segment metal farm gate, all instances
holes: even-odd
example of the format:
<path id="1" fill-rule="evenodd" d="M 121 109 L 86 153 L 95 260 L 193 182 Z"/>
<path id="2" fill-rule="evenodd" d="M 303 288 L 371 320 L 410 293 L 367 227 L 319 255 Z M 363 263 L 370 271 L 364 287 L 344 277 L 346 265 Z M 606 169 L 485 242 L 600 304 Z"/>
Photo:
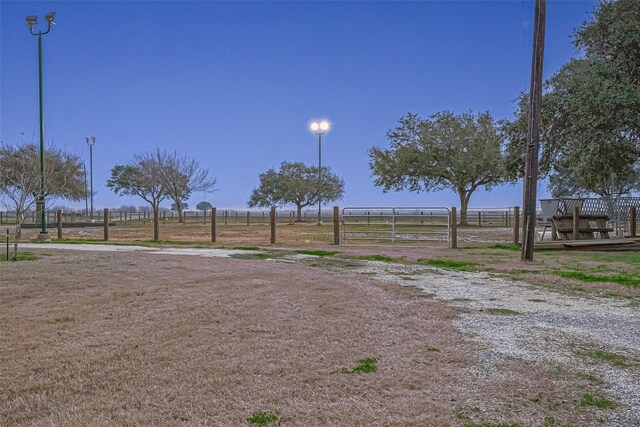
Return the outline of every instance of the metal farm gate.
<path id="1" fill-rule="evenodd" d="M 436 241 L 449 244 L 451 238 L 450 211 L 447 207 L 347 207 L 342 209 L 342 240 L 345 244 L 351 241 L 364 241 L 417 242 Z"/>

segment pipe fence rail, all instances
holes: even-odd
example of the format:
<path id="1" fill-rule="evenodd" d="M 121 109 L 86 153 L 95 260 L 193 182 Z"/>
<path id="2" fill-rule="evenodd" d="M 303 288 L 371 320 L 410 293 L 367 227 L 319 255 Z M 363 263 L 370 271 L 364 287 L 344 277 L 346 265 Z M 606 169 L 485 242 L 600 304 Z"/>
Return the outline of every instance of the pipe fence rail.
<path id="1" fill-rule="evenodd" d="M 347 207 L 342 209 L 342 241 L 346 243 L 356 241 L 372 241 L 411 242 L 436 241 L 448 243 L 450 239 L 450 209 L 443 207 Z"/>

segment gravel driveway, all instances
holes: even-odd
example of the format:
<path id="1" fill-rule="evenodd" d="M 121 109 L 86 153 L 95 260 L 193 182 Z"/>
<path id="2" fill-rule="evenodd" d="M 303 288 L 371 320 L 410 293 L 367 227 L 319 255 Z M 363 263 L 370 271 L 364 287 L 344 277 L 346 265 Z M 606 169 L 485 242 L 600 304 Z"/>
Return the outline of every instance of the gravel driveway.
<path id="1" fill-rule="evenodd" d="M 510 280 L 487 273 L 451 271 L 428 267 L 397 265 L 379 262 L 369 262 L 361 271 L 381 281 L 419 288 L 438 299 L 464 311 L 454 323 L 465 333 L 485 346 L 484 366 L 473 373 L 479 376 L 492 375 L 495 364 L 508 357 L 566 365 L 579 369 L 603 379 L 619 403 L 625 406 L 608 425 L 615 426 L 640 425 L 640 311 L 622 300 L 584 297 L 564 294 L 522 282 Z M 612 364 L 593 356 L 594 351 L 599 354 L 613 358 Z"/>

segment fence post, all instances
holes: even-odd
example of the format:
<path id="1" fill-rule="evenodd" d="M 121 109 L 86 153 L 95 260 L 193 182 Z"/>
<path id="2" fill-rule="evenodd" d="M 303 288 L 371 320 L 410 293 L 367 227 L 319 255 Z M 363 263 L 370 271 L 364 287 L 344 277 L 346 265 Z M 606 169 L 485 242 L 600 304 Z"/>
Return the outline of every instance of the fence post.
<path id="1" fill-rule="evenodd" d="M 482 212 L 478 212 L 478 223 L 479 227 L 482 226 Z"/>
<path id="2" fill-rule="evenodd" d="M 333 211 L 333 223 L 334 245 L 339 245 L 340 243 L 340 227 L 339 212 L 339 208 L 338 206 L 334 206 Z"/>
<path id="3" fill-rule="evenodd" d="M 104 208 L 104 240 L 107 241 L 109 240 L 109 210 L 108 208 Z M 61 235 L 61 228 L 59 232 Z"/>
<path id="4" fill-rule="evenodd" d="M 575 206 L 573 210 L 573 240 L 578 240 L 579 236 L 579 225 L 580 207 L 576 206 Z"/>
<path id="5" fill-rule="evenodd" d="M 211 242 L 215 243 L 217 239 L 216 226 L 216 216 L 217 210 L 214 206 L 211 209 Z"/>
<path id="6" fill-rule="evenodd" d="M 58 239 L 62 239 L 62 210 L 58 209 L 56 212 L 57 232 L 57 237 Z"/>
<path id="7" fill-rule="evenodd" d="M 246 223 L 248 227 L 250 224 L 250 211 L 247 211 L 246 214 Z"/>
<path id="8" fill-rule="evenodd" d="M 276 244 L 276 209 L 275 207 L 271 207 L 270 214 L 271 244 Z"/>
<path id="9" fill-rule="evenodd" d="M 154 241 L 159 241 L 159 223 L 158 216 L 159 218 L 158 212 L 158 208 L 157 206 L 153 208 L 153 223 L 154 237 Z"/>
<path id="10" fill-rule="evenodd" d="M 457 210 L 456 206 L 451 208 L 450 217 L 451 239 L 451 247 L 453 248 L 457 248 Z"/>
<path id="11" fill-rule="evenodd" d="M 630 237 L 635 238 L 637 235 L 637 210 L 635 206 L 630 207 Z"/>
<path id="12" fill-rule="evenodd" d="M 228 211 L 225 210 L 224 213 L 224 225 L 226 226 L 228 223 Z"/>
<path id="13" fill-rule="evenodd" d="M 520 241 L 519 235 L 520 229 L 520 207 L 518 206 L 514 206 L 514 218 L 513 225 L 514 223 L 513 231 L 513 235 L 514 239 L 513 241 L 514 245 L 519 245 Z"/>

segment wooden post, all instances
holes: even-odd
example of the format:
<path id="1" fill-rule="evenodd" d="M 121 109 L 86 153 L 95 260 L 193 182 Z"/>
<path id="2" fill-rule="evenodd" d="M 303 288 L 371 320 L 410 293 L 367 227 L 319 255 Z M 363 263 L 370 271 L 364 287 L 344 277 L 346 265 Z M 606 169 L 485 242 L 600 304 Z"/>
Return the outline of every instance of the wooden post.
<path id="1" fill-rule="evenodd" d="M 556 226 L 554 221 L 552 219 L 551 224 L 552 241 L 556 241 L 557 239 L 557 231 Z"/>
<path id="2" fill-rule="evenodd" d="M 62 234 L 62 209 L 61 211 L 60 209 L 56 211 L 57 233 L 57 237 L 58 239 L 62 239 L 63 235 Z"/>
<path id="3" fill-rule="evenodd" d="M 9 261 L 9 249 L 10 237 L 9 228 L 7 228 L 6 231 L 6 260 Z"/>
<path id="4" fill-rule="evenodd" d="M 216 242 L 217 238 L 216 221 L 216 216 L 217 210 L 214 206 L 211 209 L 211 242 Z"/>
<path id="5" fill-rule="evenodd" d="M 338 206 L 334 206 L 333 211 L 333 229 L 334 241 L 334 245 L 339 245 L 340 243 L 340 227 L 339 212 L 339 208 Z"/>
<path id="6" fill-rule="evenodd" d="M 527 136 L 525 160 L 525 172 L 523 182 L 523 211 L 524 215 L 523 242 L 521 250 L 521 261 L 534 261 L 534 252 L 536 219 L 536 211 L 537 189 L 539 169 L 540 126 L 543 79 L 543 68 L 546 16 L 546 0 L 535 0 L 534 11 L 532 67 L 529 100 L 528 131 Z"/>
<path id="7" fill-rule="evenodd" d="M 575 206 L 573 210 L 573 240 L 578 240 L 579 238 L 579 222 L 580 212 L 580 208 L 581 207 Z"/>
<path id="8" fill-rule="evenodd" d="M 479 227 L 482 226 L 482 212 L 478 212 L 478 222 Z"/>
<path id="9" fill-rule="evenodd" d="M 276 244 L 276 209 L 275 207 L 271 207 L 270 214 L 270 219 L 271 239 L 271 244 Z"/>
<path id="10" fill-rule="evenodd" d="M 224 211 L 224 225 L 226 226 L 228 223 L 228 211 Z"/>
<path id="11" fill-rule="evenodd" d="M 519 235 L 520 231 L 520 207 L 518 206 L 514 206 L 514 224 L 513 233 L 514 241 L 514 245 L 518 245 L 520 243 L 520 239 Z"/>
<path id="12" fill-rule="evenodd" d="M 159 219 L 158 211 L 158 207 L 154 207 L 153 210 L 153 223 L 154 237 L 154 241 L 159 241 L 159 222 L 158 217 Z"/>
<path id="13" fill-rule="evenodd" d="M 630 237 L 635 238 L 637 235 L 637 210 L 635 206 L 634 206 L 630 208 Z"/>
<path id="14" fill-rule="evenodd" d="M 249 226 L 250 224 L 250 211 L 247 211 L 246 214 L 246 225 Z"/>
<path id="15" fill-rule="evenodd" d="M 450 217 L 451 241 L 451 247 L 453 248 L 457 248 L 457 210 L 456 206 L 451 208 Z"/>
<path id="16" fill-rule="evenodd" d="M 104 208 L 104 240 L 107 241 L 109 240 L 109 210 L 108 208 Z"/>

